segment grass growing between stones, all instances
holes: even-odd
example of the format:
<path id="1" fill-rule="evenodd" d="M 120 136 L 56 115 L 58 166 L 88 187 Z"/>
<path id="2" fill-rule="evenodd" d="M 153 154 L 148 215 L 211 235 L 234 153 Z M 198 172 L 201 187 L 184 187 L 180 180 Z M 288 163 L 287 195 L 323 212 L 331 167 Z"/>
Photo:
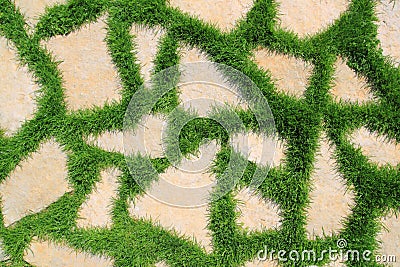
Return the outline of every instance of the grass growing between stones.
<path id="1" fill-rule="evenodd" d="M 161 260 L 170 266 L 240 266 L 256 257 L 257 252 L 265 247 L 276 250 L 314 250 L 318 253 L 331 247 L 335 249 L 337 240 L 344 238 L 348 243 L 347 249 L 377 251 L 376 235 L 380 228 L 377 218 L 400 207 L 400 181 L 399 168 L 388 166 L 379 167 L 371 162 L 348 141 L 348 133 L 362 126 L 400 142 L 400 73 L 378 47 L 376 19 L 374 12 L 375 0 L 354 0 L 347 11 L 331 26 L 315 35 L 301 39 L 295 34 L 277 27 L 277 4 L 270 0 L 257 0 L 251 9 L 232 31 L 223 33 L 215 26 L 170 7 L 164 1 L 156 0 L 72 1 L 46 9 L 32 35 L 28 34 L 24 18 L 10 0 L 0 0 L 0 34 L 8 39 L 17 49 L 20 63 L 27 66 L 41 89 L 37 100 L 38 109 L 33 119 L 24 123 L 22 128 L 12 137 L 0 136 L 0 181 L 4 180 L 22 160 L 38 149 L 40 143 L 54 137 L 68 155 L 68 179 L 73 189 L 43 211 L 25 217 L 6 229 L 1 215 L 0 236 L 9 259 L 1 264 L 5 266 L 30 266 L 22 257 L 33 237 L 65 244 L 77 250 L 110 257 L 116 266 L 152 266 Z M 128 212 L 128 200 L 144 193 L 131 176 L 123 155 L 116 152 L 107 152 L 86 143 L 83 138 L 89 134 L 98 135 L 106 131 L 122 131 L 125 112 L 131 98 L 141 85 L 140 66 L 136 63 L 135 46 L 130 30 L 133 24 L 149 27 L 161 26 L 167 32 L 159 45 L 155 61 L 155 73 L 179 63 L 180 57 L 178 48 L 181 44 L 198 48 L 205 53 L 211 61 L 228 65 L 247 75 L 260 89 L 270 105 L 279 136 L 288 142 L 285 165 L 271 170 L 258 190 L 262 196 L 277 203 L 282 211 L 282 226 L 278 229 L 266 229 L 262 231 L 249 231 L 238 225 L 235 199 L 232 192 L 211 203 L 208 228 L 211 232 L 213 251 L 209 254 L 195 242 L 174 232 L 168 231 L 150 221 L 132 219 Z M 97 19 L 104 13 L 108 14 L 106 39 L 109 51 L 122 83 L 122 100 L 99 107 L 73 112 L 68 111 L 65 103 L 62 76 L 52 55 L 40 45 L 40 41 L 58 35 L 66 35 Z M 307 239 L 305 227 L 307 221 L 306 210 L 309 204 L 310 180 L 319 138 L 324 130 L 336 149 L 337 168 L 346 180 L 348 187 L 354 188 L 356 198 L 352 213 L 343 223 L 343 228 L 340 232 L 313 240 Z M 252 52 L 257 46 L 305 60 L 315 66 L 304 98 L 299 99 L 277 92 L 269 73 L 262 70 L 251 60 Z M 115 167 L 122 171 L 119 181 L 118 197 L 114 200 L 112 214 L 113 226 L 109 228 L 78 229 L 76 223 L 78 210 L 99 179 L 100 171 L 109 167 Z M 376 98 L 375 102 L 363 104 L 337 103 L 329 93 L 332 84 L 335 60 L 338 56 L 347 59 L 348 65 L 359 75 L 366 77 Z M 197 119 L 186 125 L 180 135 L 181 150 L 187 153 L 194 152 L 205 138 L 218 140 L 222 147 L 212 168 L 217 176 L 225 170 L 230 153 L 226 134 L 218 124 L 206 119 Z M 178 104 L 178 91 L 174 88 L 156 106 L 152 111 L 166 114 Z M 243 110 L 235 110 L 247 128 L 256 130 L 257 124 L 253 113 Z M 250 163 L 235 190 L 249 185 L 251 176 L 258 166 Z M 328 262 L 328 254 L 323 261 L 282 262 L 282 266 L 295 266 L 322 265 Z M 159 173 L 163 172 L 170 164 L 164 157 L 151 160 Z M 381 266 L 375 262 L 366 262 L 348 261 L 348 266 Z"/>

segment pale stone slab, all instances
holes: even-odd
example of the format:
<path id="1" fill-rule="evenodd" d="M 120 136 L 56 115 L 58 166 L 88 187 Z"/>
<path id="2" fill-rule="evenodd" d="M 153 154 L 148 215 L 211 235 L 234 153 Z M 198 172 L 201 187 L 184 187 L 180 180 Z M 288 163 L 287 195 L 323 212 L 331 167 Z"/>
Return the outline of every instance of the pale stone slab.
<path id="1" fill-rule="evenodd" d="M 174 229 L 179 233 L 187 236 L 188 237 L 192 237 L 209 252 L 212 250 L 211 243 L 211 238 L 207 229 L 207 207 L 203 206 L 194 208 L 185 208 L 170 206 L 164 203 L 158 201 L 146 194 L 143 196 L 130 203 L 129 212 L 131 216 L 137 219 L 144 219 L 148 220 L 151 219 L 159 224 L 166 229 L 170 230 Z"/>
<path id="2" fill-rule="evenodd" d="M 17 59 L 16 49 L 10 46 L 6 38 L 0 36 L 0 57 L 3 61 L 0 65 L 0 98 L 4 100 L 0 106 L 0 126 L 5 132 L 6 136 L 10 136 L 15 133 L 25 120 L 32 119 L 36 110 L 35 93 L 39 88 L 34 82 L 31 75 L 28 71 L 26 67 L 20 66 L 16 59 Z"/>
<path id="3" fill-rule="evenodd" d="M 114 152 L 119 152 L 128 155 L 139 152 L 143 155 L 148 155 L 152 157 L 161 157 L 164 155 L 163 144 L 163 133 L 166 128 L 167 122 L 161 116 L 145 115 L 134 132 L 129 131 L 125 132 L 120 131 L 112 132 L 108 131 L 98 136 L 97 138 L 92 135 L 88 136 L 86 143 L 97 146 L 107 151 Z"/>
<path id="4" fill-rule="evenodd" d="M 273 229 L 279 228 L 281 224 L 280 210 L 277 205 L 271 201 L 267 201 L 256 195 L 247 188 L 240 191 L 235 198 L 239 201 L 239 205 L 237 207 L 241 214 L 237 222 L 243 224 L 243 227 L 247 228 L 251 230 L 262 230 L 266 228 Z"/>
<path id="5" fill-rule="evenodd" d="M 57 36 L 52 38 L 45 43 L 46 47 L 55 55 L 56 59 L 62 61 L 59 66 L 63 76 L 67 106 L 72 111 L 80 109 L 90 108 L 94 106 L 103 106 L 106 102 L 117 101 L 121 100 L 120 89 L 120 82 L 117 72 L 112 63 L 111 58 L 107 50 L 107 46 L 104 40 L 106 36 L 106 29 L 105 18 L 101 17 L 97 22 L 86 25 L 77 31 L 64 36 Z"/>
<path id="6" fill-rule="evenodd" d="M 350 68 L 348 67 L 346 63 L 343 59 L 339 58 L 335 64 L 334 85 L 331 90 L 332 95 L 336 98 L 336 100 L 340 99 L 346 101 L 354 103 L 362 103 L 370 101 L 374 99 L 367 82 L 366 78 L 361 76 L 357 76 L 355 72 Z"/>
<path id="7" fill-rule="evenodd" d="M 340 17 L 340 14 L 347 10 L 349 5 L 350 1 L 346 0 L 310 0 L 306 1 L 302 0 L 279 0 L 278 15 L 280 22 L 280 27 L 293 31 L 301 37 L 314 34 L 324 29 Z"/>
<path id="8" fill-rule="evenodd" d="M 108 169 L 104 170 L 100 173 L 101 179 L 96 185 L 95 189 L 89 196 L 85 203 L 81 207 L 78 214 L 77 226 L 82 228 L 91 227 L 110 227 L 112 223 L 111 211 L 112 205 L 112 200 L 116 198 L 117 194 L 118 185 L 117 178 L 122 173 L 118 170 L 113 168 Z"/>
<path id="9" fill-rule="evenodd" d="M 316 236 L 322 236 L 324 232 L 327 235 L 338 232 L 342 227 L 342 221 L 351 213 L 351 209 L 354 204 L 354 193 L 350 190 L 346 190 L 346 185 L 339 173 L 335 172 L 335 161 L 333 158 L 334 147 L 330 147 L 325 136 L 319 141 L 320 147 L 317 153 L 314 173 L 312 175 L 311 179 L 313 188 L 310 193 L 311 204 L 308 210 L 308 222 L 306 229 L 310 238 L 314 238 Z"/>
<path id="10" fill-rule="evenodd" d="M 68 247 L 59 245 L 46 241 L 38 241 L 34 240 L 31 243 L 29 248 L 25 251 L 24 256 L 24 260 L 31 264 L 35 266 L 46 267 L 63 267 L 67 266 L 74 267 L 82 266 L 87 267 L 112 267 L 113 263 L 110 259 L 103 257 L 96 256 L 88 254 L 89 253 L 78 252 Z"/>
<path id="11" fill-rule="evenodd" d="M 400 219 L 398 215 L 392 214 L 391 215 L 381 218 L 381 222 L 384 227 L 377 236 L 378 240 L 382 242 L 381 247 L 377 253 L 378 255 L 387 257 L 392 255 L 396 256 L 397 263 L 400 257 Z M 393 263 L 392 262 L 393 266 L 399 266 Z"/>
<path id="12" fill-rule="evenodd" d="M 217 0 L 213 1 L 209 0 L 206 1 L 202 0 L 170 0 L 169 5 L 173 7 L 178 8 L 184 12 L 196 17 L 198 17 L 203 20 L 210 23 L 215 24 L 224 31 L 228 31 L 234 28 L 235 24 L 240 18 L 244 17 L 251 8 L 253 4 L 253 0 Z"/>
<path id="13" fill-rule="evenodd" d="M 273 53 L 265 49 L 260 48 L 254 51 L 254 57 L 253 59 L 258 66 L 270 73 L 278 91 L 283 92 L 296 97 L 302 97 L 308 85 L 308 79 L 310 78 L 313 68 L 313 66 L 302 60 L 280 54 Z"/>
<path id="14" fill-rule="evenodd" d="M 400 144 L 396 144 L 394 140 L 388 140 L 387 137 L 378 135 L 377 133 L 370 133 L 367 128 L 362 127 L 352 133 L 351 137 L 351 141 L 355 146 L 360 147 L 363 154 L 369 158 L 372 162 L 376 163 L 380 166 L 387 164 L 394 166 L 400 163 Z"/>
<path id="15" fill-rule="evenodd" d="M 39 151 L 33 153 L 26 159 L 22 161 L 19 165 L 0 185 L 0 194 L 2 199 L 3 211 L 5 226 L 9 226 L 27 215 L 36 213 L 42 210 L 58 199 L 64 194 L 72 190 L 69 186 L 67 180 L 67 170 L 66 163 L 67 157 L 58 144 L 52 140 L 40 145 Z"/>
<path id="16" fill-rule="evenodd" d="M 156 264 L 155 263 L 155 267 L 168 267 L 168 265 L 164 262 L 160 262 Z"/>
<path id="17" fill-rule="evenodd" d="M 45 11 L 46 6 L 53 6 L 57 4 L 63 4 L 67 2 L 66 0 L 34 0 L 36 1 L 28 0 L 15 0 L 15 5 L 20 8 L 21 12 L 25 15 L 28 25 L 34 27 L 36 24 L 40 15 Z"/>
<path id="18" fill-rule="evenodd" d="M 387 0 L 381 0 L 377 1 L 376 14 L 379 20 L 378 25 L 378 37 L 381 43 L 381 47 L 384 55 L 390 56 L 394 61 L 396 66 L 399 66 L 400 62 L 400 6 L 398 2 Z"/>

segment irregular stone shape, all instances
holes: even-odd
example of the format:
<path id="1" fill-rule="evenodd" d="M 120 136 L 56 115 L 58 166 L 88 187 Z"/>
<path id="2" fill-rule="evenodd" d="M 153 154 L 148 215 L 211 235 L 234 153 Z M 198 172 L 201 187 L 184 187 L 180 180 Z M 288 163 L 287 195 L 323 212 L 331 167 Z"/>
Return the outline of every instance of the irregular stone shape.
<path id="1" fill-rule="evenodd" d="M 302 60 L 280 54 L 272 53 L 265 49 L 258 49 L 254 51 L 254 59 L 255 63 L 266 71 L 270 73 L 278 91 L 280 91 L 296 97 L 302 97 L 308 85 L 308 80 L 311 75 L 313 68 L 311 65 Z"/>
<path id="2" fill-rule="evenodd" d="M 57 36 L 52 38 L 45 43 L 47 48 L 55 55 L 57 60 L 63 61 L 59 66 L 63 76 L 66 100 L 68 108 L 73 111 L 80 109 L 89 108 L 96 106 L 102 106 L 105 102 L 109 102 L 113 100 L 118 101 L 121 99 L 120 90 L 120 84 L 117 72 L 113 65 L 104 40 L 106 36 L 106 25 L 103 18 L 99 18 L 97 22 L 84 26 L 76 32 L 71 33 L 66 36 Z"/>
<path id="3" fill-rule="evenodd" d="M 341 222 L 350 214 L 352 205 L 354 207 L 354 193 L 350 190 L 346 190 L 346 186 L 339 173 L 334 170 L 335 162 L 333 159 L 333 153 L 334 147 L 330 147 L 328 142 L 325 136 L 323 136 L 319 143 L 320 145 L 319 151 L 316 156 L 315 169 L 311 177 L 312 185 L 313 188 L 310 193 L 311 204 L 308 210 L 308 223 L 306 227 L 309 237 L 314 238 L 315 235 L 322 236 L 324 232 L 327 235 L 331 234 L 340 230 L 342 226 Z"/>
<path id="4" fill-rule="evenodd" d="M 156 264 L 155 263 L 155 267 L 168 267 L 168 265 L 164 262 L 160 262 Z"/>
<path id="5" fill-rule="evenodd" d="M 112 168 L 104 170 L 100 173 L 101 179 L 97 184 L 95 188 L 86 201 L 82 206 L 78 213 L 78 217 L 77 224 L 78 227 L 110 227 L 112 223 L 111 213 L 112 203 L 112 199 L 117 197 L 117 191 L 118 187 L 117 178 L 121 173 L 119 170 Z"/>
<path id="6" fill-rule="evenodd" d="M 400 248 L 400 218 L 394 214 L 389 214 L 391 215 L 381 218 L 381 222 L 384 227 L 378 235 L 377 239 L 382 242 L 381 247 L 377 253 L 377 255 L 384 256 L 388 259 L 388 256 L 395 255 L 399 262 Z M 398 266 L 392 262 L 393 266 Z M 383 263 L 385 262 L 380 262 Z"/>
<path id="7" fill-rule="evenodd" d="M 40 15 L 45 12 L 45 7 L 48 6 L 53 6 L 57 4 L 62 4 L 68 2 L 65 0 L 38 0 L 34 1 L 28 0 L 14 0 L 15 4 L 21 11 L 25 16 L 28 24 L 32 27 L 37 23 L 39 16 Z"/>
<path id="8" fill-rule="evenodd" d="M 291 30 L 298 34 L 301 37 L 314 34 L 326 28 L 330 24 L 340 17 L 340 14 L 347 10 L 350 1 L 346 0 L 311 0 L 307 1 L 299 0 L 279 0 L 278 15 L 280 23 L 280 27 L 286 29 Z"/>
<path id="9" fill-rule="evenodd" d="M 29 214 L 37 213 L 56 201 L 64 194 L 72 190 L 69 186 L 67 180 L 66 155 L 61 149 L 59 145 L 51 140 L 40 146 L 38 151 L 31 154 L 27 159 L 23 160 L 15 170 L 0 185 L 0 191 L 3 207 L 4 222 L 6 227 L 19 220 Z"/>
<path id="10" fill-rule="evenodd" d="M 173 7 L 178 8 L 184 12 L 196 17 L 198 17 L 203 20 L 210 23 L 215 24 L 224 31 L 228 31 L 234 28 L 235 24 L 240 18 L 244 17 L 247 12 L 251 9 L 253 2 L 252 0 L 222 0 L 212 1 L 190 0 L 170 0 L 169 5 Z"/>
<path id="11" fill-rule="evenodd" d="M 154 61 L 159 43 L 160 40 L 164 34 L 164 31 L 159 28 L 150 29 L 152 28 L 146 28 L 142 26 L 134 25 L 130 32 L 134 37 L 133 42 L 136 46 L 135 53 L 139 63 L 141 67 L 141 73 L 144 79 L 146 85 L 150 79 L 154 65 L 153 61 Z"/>
<path id="12" fill-rule="evenodd" d="M 134 132 L 128 131 L 124 133 L 119 131 L 115 132 L 106 132 L 100 135 L 96 138 L 92 135 L 88 136 L 87 143 L 97 146 L 107 151 L 114 151 L 129 155 L 138 152 L 144 155 L 148 155 L 154 158 L 163 156 L 163 132 L 166 127 L 166 120 L 165 120 L 159 116 L 145 115 Z"/>
<path id="13" fill-rule="evenodd" d="M 203 206 L 194 208 L 184 208 L 167 205 L 156 200 L 147 194 L 135 200 L 135 203 L 131 202 L 129 208 L 130 215 L 136 219 L 140 219 L 141 218 L 147 220 L 151 219 L 157 222 L 166 229 L 170 230 L 175 229 L 178 233 L 186 235 L 188 237 L 194 237 L 199 244 L 205 247 L 206 251 L 210 252 L 212 250 L 211 243 L 211 238 L 209 235 L 207 228 L 207 207 Z"/>
<path id="14" fill-rule="evenodd" d="M 2 58 L 2 64 L 0 64 L 0 98 L 4 100 L 0 106 L 0 126 L 5 132 L 6 136 L 10 136 L 17 131 L 22 124 L 24 120 L 28 120 L 32 118 L 36 109 L 35 96 L 35 91 L 39 90 L 39 87 L 32 81 L 32 76 L 28 71 L 26 67 L 21 67 L 16 59 L 16 52 L 15 48 L 11 48 L 7 43 L 7 39 L 0 36 L 0 58 Z"/>
<path id="15" fill-rule="evenodd" d="M 277 267 L 279 266 L 277 262 L 276 261 L 272 261 L 268 259 L 266 260 L 260 260 L 262 261 L 255 259 L 257 260 L 250 261 L 252 262 L 248 262 L 243 266 L 248 267 Z"/>
<path id="16" fill-rule="evenodd" d="M 24 260 L 31 264 L 35 266 L 46 267 L 55 267 L 74 266 L 97 267 L 109 267 L 113 266 L 113 262 L 109 259 L 102 257 L 91 255 L 87 253 L 78 252 L 68 247 L 64 246 L 57 245 L 53 243 L 46 241 L 41 242 L 35 240 L 31 242 L 31 243 L 29 248 L 25 251 L 24 256 Z"/>
<path id="17" fill-rule="evenodd" d="M 249 132 L 245 134 L 237 134 L 232 137 L 232 145 L 235 150 L 240 153 L 249 160 L 255 163 L 264 166 L 278 167 L 283 161 L 284 155 L 284 151 L 286 144 L 281 140 L 277 140 L 274 138 L 266 138 L 260 135 L 258 135 L 252 132 Z"/>
<path id="18" fill-rule="evenodd" d="M 242 202 L 237 207 L 241 214 L 238 220 L 238 222 L 243 224 L 243 227 L 248 228 L 251 230 L 261 230 L 267 228 L 274 229 L 278 228 L 281 224 L 280 210 L 277 205 L 271 201 L 266 201 L 259 196 L 254 195 L 248 188 L 242 190 L 236 195 L 236 199 Z"/>
<path id="19" fill-rule="evenodd" d="M 179 96 L 181 101 L 181 106 L 187 109 L 192 108 L 201 116 L 206 116 L 208 112 L 210 112 L 212 106 L 223 106 L 227 104 L 234 107 L 240 107 L 243 109 L 247 109 L 248 107 L 240 95 L 226 80 L 224 76 L 200 50 L 196 48 L 189 49 L 181 48 L 181 64 L 200 62 L 205 62 L 195 67 L 185 68 L 181 70 L 181 76 L 178 84 L 178 88 L 180 92 Z"/>
<path id="20" fill-rule="evenodd" d="M 379 20 L 378 25 L 378 37 L 384 55 L 391 56 L 396 66 L 399 66 L 400 62 L 400 5 L 394 1 L 388 0 L 377 1 L 376 10 L 376 14 Z"/>
<path id="21" fill-rule="evenodd" d="M 372 162 L 376 163 L 380 166 L 387 164 L 394 166 L 400 163 L 400 144 L 396 144 L 395 141 L 389 140 L 384 136 L 380 136 L 376 133 L 370 133 L 368 129 L 362 126 L 361 128 L 353 132 L 351 136 L 351 142 L 356 146 L 361 148 L 363 154 L 369 158 Z"/>
<path id="22" fill-rule="evenodd" d="M 334 86 L 332 87 L 331 92 L 334 97 L 346 101 L 352 102 L 354 103 L 361 102 L 361 103 L 373 100 L 374 96 L 372 94 L 365 78 L 361 76 L 357 76 L 355 72 L 350 68 L 347 65 L 343 59 L 339 58 L 335 64 Z"/>

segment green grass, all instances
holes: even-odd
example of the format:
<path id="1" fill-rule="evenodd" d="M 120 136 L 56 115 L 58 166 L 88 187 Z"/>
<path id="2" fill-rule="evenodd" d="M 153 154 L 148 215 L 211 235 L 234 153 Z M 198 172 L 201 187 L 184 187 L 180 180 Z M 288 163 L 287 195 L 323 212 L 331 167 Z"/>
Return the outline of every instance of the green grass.
<path id="1" fill-rule="evenodd" d="M 33 237 L 65 244 L 77 250 L 107 256 L 113 259 L 116 266 L 152 266 L 163 259 L 169 266 L 240 266 L 256 257 L 257 251 L 266 247 L 276 250 L 315 250 L 319 252 L 330 247 L 335 248 L 338 238 L 345 238 L 348 242 L 347 249 L 369 250 L 376 252 L 379 244 L 375 238 L 381 226 L 377 219 L 391 211 L 398 211 L 400 204 L 400 182 L 399 167 L 387 166 L 379 167 L 370 161 L 349 143 L 348 133 L 362 126 L 400 142 L 400 72 L 378 47 L 376 19 L 374 12 L 375 0 L 353 0 L 348 10 L 331 26 L 312 36 L 300 38 L 294 33 L 277 27 L 277 4 L 271 0 L 257 0 L 249 13 L 238 22 L 234 30 L 224 34 L 215 26 L 170 7 L 162 0 L 71 0 L 64 4 L 48 8 L 41 17 L 32 35 L 28 34 L 24 17 L 10 0 L 0 0 L 0 33 L 17 47 L 20 64 L 26 65 L 40 87 L 37 111 L 33 119 L 25 122 L 20 130 L 12 137 L 0 136 L 0 181 L 4 180 L 22 160 L 38 149 L 40 143 L 54 137 L 68 155 L 68 179 L 74 189 L 73 193 L 65 195 L 42 212 L 28 216 L 6 229 L 3 225 L 3 218 L 0 214 L 0 238 L 10 259 L 0 264 L 6 266 L 31 266 L 23 260 L 23 254 Z M 237 223 L 235 192 L 240 188 L 249 185 L 257 166 L 249 162 L 236 188 L 223 197 L 210 203 L 209 228 L 212 236 L 213 252 L 209 254 L 194 241 L 162 228 L 157 223 L 130 218 L 127 209 L 127 201 L 144 193 L 132 177 L 122 154 L 103 151 L 86 143 L 83 138 L 89 134 L 98 135 L 106 131 L 122 131 L 124 115 L 130 100 L 143 83 L 136 60 L 134 38 L 129 34 L 133 23 L 148 27 L 161 26 L 166 32 L 160 43 L 155 61 L 155 73 L 179 63 L 180 57 L 178 48 L 182 45 L 199 48 L 212 61 L 230 66 L 247 75 L 260 89 L 270 105 L 279 137 L 287 142 L 285 165 L 269 171 L 257 191 L 265 198 L 272 200 L 281 207 L 282 228 L 251 232 Z M 61 73 L 53 56 L 40 45 L 40 41 L 59 35 L 67 35 L 88 23 L 96 21 L 103 13 L 108 13 L 106 43 L 122 82 L 122 102 L 74 112 L 67 111 Z M 306 210 L 310 204 L 309 193 L 312 187 L 310 176 L 313 170 L 318 140 L 324 130 L 336 149 L 337 168 L 345 179 L 348 187 L 354 188 L 356 203 L 350 216 L 343 221 L 343 229 L 331 236 L 310 240 L 306 237 Z M 299 99 L 277 92 L 269 73 L 262 70 L 251 60 L 252 50 L 258 47 L 296 57 L 314 65 L 313 73 L 303 99 Z M 118 197 L 114 200 L 112 215 L 113 225 L 111 229 L 76 229 L 76 222 L 78 210 L 99 179 L 100 171 L 112 165 L 120 170 Z M 334 63 L 338 56 L 347 60 L 347 64 L 360 76 L 366 77 L 376 99 L 373 103 L 363 104 L 337 103 L 329 93 L 333 81 Z M 202 141 L 216 139 L 222 146 L 213 169 L 218 178 L 227 168 L 231 149 L 227 143 L 227 135 L 220 125 L 208 119 L 196 119 L 186 125 L 179 136 L 181 149 L 186 153 L 195 153 Z M 151 112 L 167 114 L 178 105 L 178 89 L 172 89 L 158 103 Z M 257 130 L 257 123 L 251 111 L 235 110 L 248 129 Z M 150 159 L 158 172 L 163 172 L 170 164 L 165 158 Z M 282 266 L 307 266 L 313 264 L 323 265 L 328 259 L 321 262 L 282 262 Z M 348 266 L 380 266 L 377 262 L 349 261 Z M 141 164 L 140 157 L 135 164 Z"/>

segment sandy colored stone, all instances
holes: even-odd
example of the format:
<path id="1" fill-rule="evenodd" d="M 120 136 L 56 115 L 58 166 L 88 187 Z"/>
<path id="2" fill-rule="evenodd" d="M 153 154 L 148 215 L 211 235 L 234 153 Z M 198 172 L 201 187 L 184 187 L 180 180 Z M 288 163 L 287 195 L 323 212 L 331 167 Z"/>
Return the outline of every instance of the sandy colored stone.
<path id="1" fill-rule="evenodd" d="M 0 36 L 0 57 L 3 61 L 0 65 L 0 98 L 3 100 L 0 106 L 0 127 L 4 130 L 6 135 L 10 136 L 17 131 L 22 124 L 24 120 L 28 120 L 32 118 L 36 110 L 35 93 L 39 88 L 34 82 L 31 75 L 28 71 L 26 67 L 20 66 L 16 59 L 16 49 L 10 46 L 6 38 Z"/>
<path id="2" fill-rule="evenodd" d="M 236 22 L 240 19 L 246 15 L 246 14 L 251 8 L 253 4 L 253 0 L 214 0 L 216 1 L 208 0 L 207 1 L 201 0 L 170 0 L 169 3 L 172 7 L 178 8 L 184 12 L 210 23 L 215 24 L 224 31 L 228 31 L 234 28 Z"/>
<path id="3" fill-rule="evenodd" d="M 243 266 L 248 267 L 277 267 L 279 266 L 277 262 L 276 261 L 272 261 L 268 259 L 264 261 L 264 260 L 261 261 L 257 259 L 250 262 L 248 262 Z"/>
<path id="4" fill-rule="evenodd" d="M 81 207 L 78 213 L 78 217 L 77 224 L 78 227 L 110 227 L 112 223 L 111 211 L 112 205 L 112 200 L 117 197 L 117 192 L 118 186 L 117 179 L 121 172 L 119 170 L 112 168 L 104 170 L 100 173 L 101 179 L 96 185 L 94 190 L 89 196 L 85 203 Z"/>
<path id="5" fill-rule="evenodd" d="M 378 235 L 377 239 L 382 242 L 381 247 L 376 254 L 383 256 L 388 256 L 392 255 L 396 256 L 397 264 L 392 262 L 393 266 L 398 266 L 400 255 L 400 220 L 399 215 L 391 214 L 381 219 L 381 223 L 383 224 L 383 228 Z"/>
<path id="6" fill-rule="evenodd" d="M 153 62 L 155 59 L 159 42 L 164 34 L 163 30 L 159 28 L 146 28 L 142 26 L 134 25 L 130 32 L 134 37 L 133 42 L 136 46 L 134 51 L 138 61 L 137 63 L 140 64 L 142 77 L 144 78 L 145 84 L 150 80 L 151 75 L 154 68 L 154 64 Z"/>
<path id="7" fill-rule="evenodd" d="M 96 138 L 92 135 L 87 137 L 87 143 L 93 145 L 97 146 L 107 151 L 113 151 L 122 153 L 126 155 L 139 152 L 143 155 L 148 155 L 152 157 L 163 157 L 163 132 L 166 127 L 166 121 L 159 116 L 145 115 L 134 132 L 126 130 L 125 134 L 121 131 L 111 132 L 107 131 Z"/>
<path id="8" fill-rule="evenodd" d="M 194 237 L 197 242 L 204 247 L 209 253 L 212 249 L 211 244 L 211 238 L 209 235 L 207 228 L 207 207 L 203 206 L 194 208 L 184 208 L 167 205 L 154 199 L 147 194 L 130 203 L 129 212 L 132 217 L 139 220 L 140 218 L 148 220 L 150 219 L 154 222 L 158 223 L 166 229 L 170 230 L 174 229 L 179 233 L 184 235 L 190 238 Z"/>
<path id="9" fill-rule="evenodd" d="M 76 267 L 80 266 L 89 267 L 109 267 L 113 266 L 113 262 L 109 259 L 102 257 L 91 255 L 87 253 L 78 252 L 68 247 L 59 245 L 46 241 L 39 241 L 33 240 L 29 247 L 24 254 L 24 260 L 31 264 L 35 266 L 46 267 Z"/>
<path id="10" fill-rule="evenodd" d="M 36 1 L 28 0 L 14 0 L 15 4 L 21 11 L 24 14 L 27 21 L 28 25 L 33 26 L 31 27 L 35 26 L 41 14 L 43 14 L 45 11 L 46 6 L 50 7 L 59 4 L 63 4 L 67 2 L 66 0 L 34 0 Z"/>
<path id="11" fill-rule="evenodd" d="M 310 78 L 313 68 L 311 65 L 301 60 L 294 57 L 289 57 L 285 55 L 273 53 L 265 49 L 258 49 L 254 51 L 254 60 L 256 64 L 269 73 L 270 73 L 278 91 L 282 92 L 298 97 L 302 97 L 308 85 L 308 79 Z"/>
<path id="12" fill-rule="evenodd" d="M 160 263 L 156 263 L 155 266 L 156 267 L 168 267 L 168 265 L 164 262 L 158 262 Z"/>
<path id="13" fill-rule="evenodd" d="M 394 1 L 386 0 L 377 1 L 376 10 L 376 14 L 379 20 L 378 25 L 378 38 L 381 43 L 381 47 L 383 51 L 383 54 L 391 57 L 395 63 L 396 66 L 399 66 L 400 62 L 400 5 Z"/>
<path id="14" fill-rule="evenodd" d="M 278 17 L 280 21 L 280 27 L 285 29 L 294 31 L 296 33 L 301 37 L 314 34 L 324 29 L 340 17 L 340 14 L 347 10 L 350 1 L 346 0 L 310 0 L 306 1 L 302 0 L 278 0 L 279 7 L 278 8 Z"/>
<path id="15" fill-rule="evenodd" d="M 394 140 L 389 140 L 384 136 L 380 136 L 376 133 L 370 133 L 367 128 L 363 127 L 355 131 L 351 135 L 351 141 L 356 147 L 360 147 L 363 154 L 369 158 L 372 162 L 376 163 L 380 166 L 387 164 L 394 166 L 400 163 L 400 144 L 396 144 Z"/>
<path id="16" fill-rule="evenodd" d="M 252 132 L 249 132 L 245 134 L 237 134 L 232 137 L 232 145 L 235 150 L 240 153 L 249 160 L 260 165 L 265 166 L 277 167 L 283 162 L 285 146 L 285 142 L 274 138 L 267 138 L 256 134 Z"/>
<path id="17" fill-rule="evenodd" d="M 280 210 L 277 205 L 271 201 L 267 201 L 263 199 L 246 188 L 241 190 L 235 197 L 240 203 L 237 207 L 241 214 L 237 222 L 243 224 L 243 227 L 252 230 L 274 229 L 278 228 L 281 224 Z"/>
<path id="18" fill-rule="evenodd" d="M 333 232 L 337 233 L 342 227 L 342 221 L 351 213 L 351 209 L 354 204 L 354 193 L 350 190 L 346 190 L 346 185 L 339 173 L 335 172 L 335 161 L 333 158 L 334 147 L 330 147 L 325 136 L 320 141 L 320 147 L 316 157 L 315 168 L 311 178 L 313 188 L 310 193 L 311 204 L 308 210 L 308 222 L 306 229 L 310 238 L 314 238 L 315 235 L 320 236 L 332 234 Z"/>
<path id="19" fill-rule="evenodd" d="M 52 38 L 45 43 L 46 47 L 55 55 L 56 60 L 64 61 L 59 66 L 63 76 L 63 84 L 65 88 L 65 95 L 68 108 L 73 111 L 80 109 L 90 108 L 94 106 L 103 106 L 106 102 L 117 101 L 121 100 L 120 89 L 120 84 L 117 72 L 112 63 L 111 58 L 107 50 L 107 46 L 104 40 L 106 36 L 106 29 L 105 18 L 101 17 L 97 22 L 86 25 L 76 31 L 65 36 L 57 36 Z"/>
<path id="20" fill-rule="evenodd" d="M 374 97 L 370 91 L 370 89 L 368 86 L 366 78 L 361 76 L 357 76 L 355 72 L 350 68 L 348 67 L 346 63 L 343 59 L 339 58 L 335 64 L 334 85 L 331 90 L 332 95 L 338 100 L 339 99 L 346 101 L 353 102 L 357 102 L 361 103 L 373 100 Z"/>
<path id="21" fill-rule="evenodd" d="M 67 180 L 66 155 L 57 143 L 52 140 L 42 144 L 37 152 L 32 153 L 28 158 L 22 161 L 19 165 L 0 185 L 0 193 L 2 200 L 4 220 L 5 226 L 9 226 L 27 215 L 36 213 L 42 210 L 58 199 L 64 194 L 72 190 L 69 186 Z"/>

